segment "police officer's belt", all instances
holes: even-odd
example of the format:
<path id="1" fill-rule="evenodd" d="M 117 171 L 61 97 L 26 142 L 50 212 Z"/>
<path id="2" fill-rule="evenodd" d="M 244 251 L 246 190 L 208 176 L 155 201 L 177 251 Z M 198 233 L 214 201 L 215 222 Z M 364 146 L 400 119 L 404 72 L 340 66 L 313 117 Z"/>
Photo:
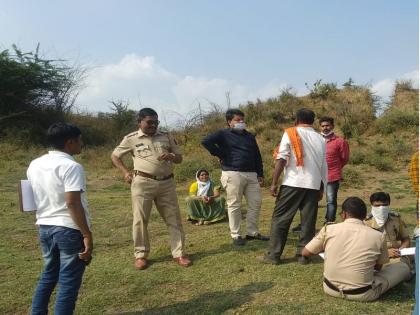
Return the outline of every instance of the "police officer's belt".
<path id="1" fill-rule="evenodd" d="M 327 279 L 324 276 L 324 283 L 331 289 L 338 292 L 342 292 L 343 294 L 352 295 L 361 294 L 366 292 L 372 288 L 372 285 L 364 286 L 366 287 L 357 288 L 353 289 L 341 290 L 338 288 Z"/>
<path id="2" fill-rule="evenodd" d="M 140 176 L 144 177 L 149 178 L 160 181 L 162 180 L 166 180 L 174 177 L 174 175 L 172 174 L 165 176 L 155 176 L 138 170 L 134 170 L 135 177 L 136 176 Z"/>

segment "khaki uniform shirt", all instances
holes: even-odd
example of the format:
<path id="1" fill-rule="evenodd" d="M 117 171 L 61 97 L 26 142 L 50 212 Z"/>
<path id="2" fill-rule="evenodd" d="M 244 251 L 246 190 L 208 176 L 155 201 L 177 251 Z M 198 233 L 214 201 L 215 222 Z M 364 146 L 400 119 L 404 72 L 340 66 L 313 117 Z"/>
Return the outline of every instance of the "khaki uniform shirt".
<path id="1" fill-rule="evenodd" d="M 365 225 L 361 220 L 350 218 L 341 223 L 326 225 L 321 230 L 306 246 L 307 250 L 315 254 L 325 251 L 324 272 L 324 277 L 341 289 L 350 289 L 368 286 L 372 284 L 374 277 L 374 268 L 375 264 L 383 264 L 389 261 L 385 238 L 383 234 Z"/>
<path id="2" fill-rule="evenodd" d="M 390 213 L 386 222 L 384 226 L 380 228 L 377 223 L 373 216 L 369 216 L 364 222 L 366 225 L 384 233 L 386 238 L 387 248 L 399 248 L 401 245 L 401 241 L 405 238 L 409 237 L 408 231 L 404 222 L 398 214 L 393 212 Z"/>
<path id="3" fill-rule="evenodd" d="M 126 154 L 130 153 L 133 159 L 134 165 L 134 170 L 141 171 L 156 176 L 167 176 L 173 173 L 173 163 L 169 161 L 159 161 L 158 158 L 161 154 L 166 153 L 182 154 L 182 151 L 173 138 L 169 133 L 160 131 L 158 130 L 152 137 L 144 133 L 140 129 L 137 131 L 129 134 L 124 137 L 122 141 L 115 149 L 112 154 L 120 158 Z"/>

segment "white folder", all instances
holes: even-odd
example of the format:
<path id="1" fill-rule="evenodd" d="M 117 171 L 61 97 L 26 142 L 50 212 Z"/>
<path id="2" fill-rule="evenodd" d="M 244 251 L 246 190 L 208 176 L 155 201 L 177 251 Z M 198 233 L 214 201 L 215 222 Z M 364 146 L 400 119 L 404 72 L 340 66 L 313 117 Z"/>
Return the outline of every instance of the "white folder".
<path id="1" fill-rule="evenodd" d="M 29 180 L 20 180 L 19 183 L 18 194 L 19 192 L 19 200 L 20 210 L 24 212 L 35 211 L 36 211 L 36 206 L 34 198 L 34 196 L 31 184 L 30 184 Z"/>

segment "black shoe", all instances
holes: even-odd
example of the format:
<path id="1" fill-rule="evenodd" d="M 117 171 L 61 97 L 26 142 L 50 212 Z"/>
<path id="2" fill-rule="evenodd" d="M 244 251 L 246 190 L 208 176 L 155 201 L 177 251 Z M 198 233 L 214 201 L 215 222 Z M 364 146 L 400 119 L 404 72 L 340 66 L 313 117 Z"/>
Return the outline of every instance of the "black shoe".
<path id="1" fill-rule="evenodd" d="M 233 245 L 237 246 L 241 246 L 245 245 L 245 240 L 240 236 L 233 238 Z"/>
<path id="2" fill-rule="evenodd" d="M 304 265 L 308 264 L 310 263 L 310 259 L 307 257 L 303 256 L 299 256 L 298 261 L 299 264 Z"/>
<path id="3" fill-rule="evenodd" d="M 252 236 L 250 235 L 246 235 L 246 240 L 257 240 L 266 241 L 270 240 L 270 238 L 266 236 L 264 236 L 259 233 L 256 234 Z"/>
<path id="4" fill-rule="evenodd" d="M 275 260 L 270 258 L 266 255 L 262 256 L 257 256 L 256 259 L 261 262 L 267 264 L 277 265 L 280 264 L 280 260 Z"/>
<path id="5" fill-rule="evenodd" d="M 292 231 L 292 232 L 296 233 L 300 233 L 302 232 L 301 228 L 301 224 L 300 224 L 296 226 L 291 229 Z"/>

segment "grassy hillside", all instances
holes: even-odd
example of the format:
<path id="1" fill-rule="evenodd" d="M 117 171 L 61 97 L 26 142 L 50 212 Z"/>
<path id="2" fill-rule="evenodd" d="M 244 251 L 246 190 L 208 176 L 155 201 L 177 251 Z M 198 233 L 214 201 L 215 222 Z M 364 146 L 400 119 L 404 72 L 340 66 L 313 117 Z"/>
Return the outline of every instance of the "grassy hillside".
<path id="1" fill-rule="evenodd" d="M 151 255 L 152 265 L 145 271 L 134 271 L 132 254 L 130 193 L 120 174 L 112 167 L 109 157 L 112 145 L 99 147 L 88 147 L 77 159 L 85 166 L 88 180 L 88 197 L 93 220 L 95 250 L 93 262 L 86 271 L 75 314 L 344 314 L 409 314 L 413 306 L 414 281 L 400 284 L 374 303 L 356 303 L 328 297 L 321 290 L 323 262 L 319 259 L 306 266 L 296 264 L 294 256 L 297 235 L 291 233 L 284 253 L 284 264 L 277 266 L 262 265 L 254 258 L 267 250 L 266 243 L 249 242 L 242 249 L 231 246 L 227 222 L 206 226 L 193 226 L 184 220 L 187 242 L 187 250 L 194 263 L 189 269 L 182 268 L 171 262 L 168 232 L 157 211 L 153 211 L 149 227 L 152 249 Z M 271 151 L 281 136 L 283 128 L 291 125 L 294 112 L 302 106 L 312 108 L 319 114 L 330 114 L 337 118 L 337 132 L 350 136 L 351 162 L 345 169 L 346 179 L 339 192 L 339 204 L 350 195 L 360 196 L 367 202 L 372 191 L 385 190 L 391 194 L 393 208 L 401 212 L 411 234 L 415 220 L 415 200 L 406 171 L 407 162 L 417 143 L 418 109 L 418 91 L 410 88 L 398 89 L 389 107 L 379 119 L 374 118 L 375 101 L 365 88 L 350 86 L 339 90 L 318 85 L 311 95 L 299 98 L 286 91 L 276 98 L 243 106 L 250 127 L 256 134 L 263 155 L 267 180 L 270 180 L 272 169 Z M 0 145 L 0 266 L 1 287 L 0 314 L 28 314 L 32 296 L 42 265 L 33 213 L 19 213 L 16 189 L 17 180 L 24 177 L 29 161 L 46 151 L 42 147 L 9 143 L 2 141 Z M 182 215 L 186 217 L 184 202 L 189 182 L 193 180 L 196 168 L 204 165 L 214 170 L 212 177 L 217 180 L 220 173 L 217 160 L 209 156 L 199 145 L 200 138 L 224 125 L 223 115 L 215 110 L 197 124 L 176 134 L 185 152 L 185 161 L 175 169 Z M 260 228 L 265 235 L 269 232 L 274 199 L 264 187 Z M 325 210 L 325 199 L 320 204 L 317 228 L 321 227 Z M 344 107 L 343 99 L 349 101 Z"/>

